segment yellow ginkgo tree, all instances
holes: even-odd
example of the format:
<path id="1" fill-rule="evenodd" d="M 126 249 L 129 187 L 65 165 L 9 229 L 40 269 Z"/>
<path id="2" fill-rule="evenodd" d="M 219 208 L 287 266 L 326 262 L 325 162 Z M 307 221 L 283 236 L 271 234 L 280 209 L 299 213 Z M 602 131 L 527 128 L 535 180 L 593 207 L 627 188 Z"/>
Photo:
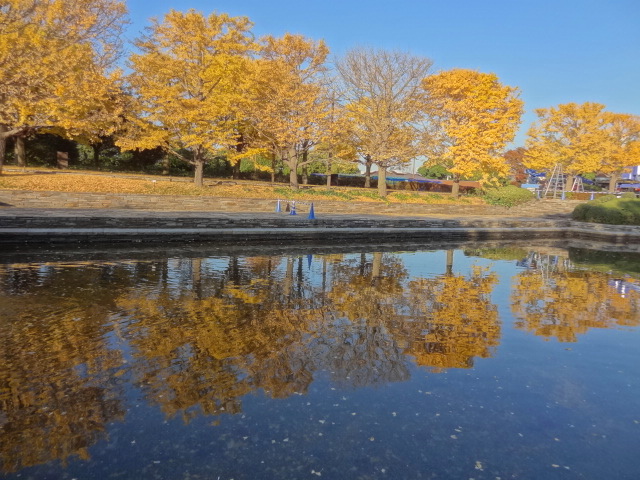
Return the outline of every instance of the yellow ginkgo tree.
<path id="1" fill-rule="evenodd" d="M 605 129 L 608 135 L 608 151 L 602 162 L 600 168 L 600 172 L 610 175 L 610 179 L 609 190 L 614 192 L 617 181 L 626 169 L 631 166 L 640 164 L 640 116 L 628 114 L 614 113 L 607 113 L 606 117 L 607 119 Z"/>
<path id="2" fill-rule="evenodd" d="M 529 128 L 526 144 L 527 150 L 524 161 L 525 166 L 538 170 L 546 170 L 550 172 L 556 165 L 560 165 L 567 176 L 566 183 L 566 189 L 571 189 L 574 175 L 599 171 L 605 158 L 610 150 L 610 138 L 607 129 L 608 117 L 604 105 L 590 102 L 581 104 L 571 103 L 561 104 L 556 107 L 537 109 L 536 113 L 539 119 Z"/>
<path id="3" fill-rule="evenodd" d="M 88 130 L 87 119 L 100 111 L 104 113 L 100 122 L 93 121 L 90 128 L 111 129 L 112 122 L 117 122 L 118 115 L 111 105 L 119 90 L 119 73 L 111 69 L 121 49 L 120 34 L 126 22 L 126 9 L 124 2 L 116 0 L 87 0 L 83 2 L 68 0 L 6 0 L 0 7 L 0 110 L 0 174 L 5 152 L 6 140 L 11 137 L 24 136 L 37 131 L 48 130 L 74 137 Z"/>
<path id="4" fill-rule="evenodd" d="M 256 61 L 251 78 L 251 84 L 247 91 L 245 114 L 257 132 L 255 140 L 259 145 L 271 150 L 290 170 L 290 187 L 298 189 L 297 169 L 311 162 L 308 158 L 308 151 L 320 141 L 325 123 L 330 114 L 330 101 L 323 75 L 326 70 L 326 60 L 329 50 L 323 41 L 313 41 L 300 35 L 287 34 L 279 38 L 268 36 L 263 39 L 260 58 Z"/>
<path id="5" fill-rule="evenodd" d="M 464 69 L 453 69 L 428 76 L 422 82 L 425 94 L 423 107 L 428 118 L 424 150 L 429 158 L 437 158 L 454 176 L 452 194 L 457 197 L 459 190 L 459 182 L 462 178 L 477 177 L 488 183 L 508 173 L 509 168 L 502 155 L 507 144 L 513 140 L 520 124 L 523 111 L 523 102 L 519 97 L 519 88 L 502 85 L 496 74 Z"/>
<path id="6" fill-rule="evenodd" d="M 204 165 L 213 150 L 237 143 L 236 121 L 244 81 L 255 45 L 250 29 L 253 24 L 246 18 L 214 13 L 206 16 L 194 10 L 179 12 L 173 10 L 166 14 L 162 22 L 154 20 L 148 34 L 135 42 L 139 52 L 130 56 L 130 65 L 133 71 L 129 79 L 138 110 L 137 117 L 130 120 L 128 134 L 117 140 L 120 146 L 128 149 L 162 147 L 195 167 L 194 183 L 202 187 Z"/>

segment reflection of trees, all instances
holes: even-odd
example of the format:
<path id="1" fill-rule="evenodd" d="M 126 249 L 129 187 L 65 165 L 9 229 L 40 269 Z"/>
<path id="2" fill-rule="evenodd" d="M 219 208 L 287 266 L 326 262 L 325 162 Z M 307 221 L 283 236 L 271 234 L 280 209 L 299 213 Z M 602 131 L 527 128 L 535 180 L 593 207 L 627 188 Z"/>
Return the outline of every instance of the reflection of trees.
<path id="1" fill-rule="evenodd" d="M 199 268 L 187 269 L 191 276 L 197 269 L 199 282 L 206 284 L 196 296 L 190 288 L 179 288 L 191 282 L 165 283 L 153 292 L 146 292 L 142 295 L 130 294 L 120 299 L 119 304 L 133 317 L 128 329 L 136 360 L 135 369 L 138 382 L 149 396 L 159 403 L 168 416 L 183 412 L 186 418 L 199 412 L 211 415 L 240 411 L 240 398 L 252 390 L 263 389 L 275 398 L 306 391 L 312 378 L 305 355 L 303 338 L 308 335 L 318 310 L 306 291 L 301 271 L 295 272 L 293 259 L 286 259 L 284 274 L 274 271 L 275 263 L 252 261 L 248 267 L 269 274 L 263 277 L 238 276 L 239 266 L 227 269 L 223 277 L 203 277 Z M 209 292 L 211 296 L 203 296 L 201 292 Z"/>
<path id="2" fill-rule="evenodd" d="M 395 336 L 404 340 L 403 344 L 406 353 L 415 357 L 417 364 L 439 368 L 469 368 L 473 366 L 473 357 L 485 358 L 491 356 L 493 349 L 499 344 L 500 334 L 500 325 L 497 308 L 490 300 L 490 295 L 497 280 L 496 275 L 475 267 L 469 276 L 449 274 L 427 279 L 418 279 L 409 283 L 409 291 L 410 321 L 397 325 L 393 332 Z"/>
<path id="3" fill-rule="evenodd" d="M 395 339 L 390 333 L 387 326 L 395 321 L 401 321 L 405 304 L 403 283 L 407 277 L 407 271 L 397 256 L 373 252 L 370 263 L 364 254 L 333 265 L 331 290 L 328 295 L 335 317 L 341 319 L 342 324 L 335 327 L 330 338 L 333 342 L 326 358 L 330 370 L 337 381 L 356 386 L 371 385 L 409 379 L 409 375 L 405 359 Z"/>
<path id="4" fill-rule="evenodd" d="M 215 416 L 240 412 L 244 395 L 260 389 L 276 399 L 307 391 L 317 370 L 331 371 L 335 381 L 351 386 L 376 385 L 409 379 L 407 353 L 416 357 L 419 364 L 437 367 L 470 367 L 473 357 L 486 357 L 498 341 L 499 329 L 495 308 L 488 299 L 496 277 L 478 269 L 466 277 L 453 274 L 435 278 L 411 280 L 400 256 L 377 252 L 369 254 L 323 256 L 310 267 L 308 257 L 173 258 L 163 261 L 84 265 L 0 270 L 0 280 L 12 296 L 1 302 L 3 348 L 0 357 L 7 367 L 0 370 L 3 440 L 2 453 L 5 465 L 24 466 L 73 455 L 86 456 L 87 448 L 104 435 L 104 423 L 122 417 L 121 395 L 114 372 L 123 372 L 120 351 L 108 349 L 108 339 L 124 342 L 131 357 L 127 365 L 128 377 L 169 416 L 181 415 L 187 420 L 201 414 Z"/>
<path id="5" fill-rule="evenodd" d="M 73 279 L 52 269 L 6 268 L 0 271 L 0 283 L 3 292 L 10 292 L 11 296 L 0 295 L 0 437 L 0 455 L 3 470 L 8 472 L 57 459 L 64 461 L 73 455 L 87 459 L 89 447 L 105 436 L 105 425 L 123 416 L 119 389 L 110 379 L 110 374 L 123 363 L 120 352 L 108 348 L 106 336 L 110 330 L 106 325 L 108 300 L 96 305 L 94 297 L 86 298 L 85 293 L 101 290 L 104 271 L 85 266 L 74 269 Z"/>
<path id="6" fill-rule="evenodd" d="M 539 271 L 530 270 L 520 273 L 513 284 L 512 299 L 512 309 L 518 320 L 517 327 L 548 339 L 553 337 L 564 342 L 576 342 L 578 335 L 583 334 L 591 328 L 609 328 L 615 326 L 640 326 L 640 293 L 636 290 L 630 289 L 624 296 L 617 292 L 612 277 L 608 274 L 598 272 L 568 271 L 559 269 L 554 271 L 545 270 Z"/>

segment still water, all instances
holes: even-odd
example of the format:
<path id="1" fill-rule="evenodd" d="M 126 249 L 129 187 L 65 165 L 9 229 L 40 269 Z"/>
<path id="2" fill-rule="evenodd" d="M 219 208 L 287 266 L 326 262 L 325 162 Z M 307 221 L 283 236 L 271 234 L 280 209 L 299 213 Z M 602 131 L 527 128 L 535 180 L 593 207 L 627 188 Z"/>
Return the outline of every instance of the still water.
<path id="1" fill-rule="evenodd" d="M 637 254 L 615 254 L 522 245 L 502 247 L 476 245 L 450 250 L 404 250 L 396 249 L 286 251 L 250 253 L 145 251 L 144 255 L 55 255 L 6 258 L 0 265 L 0 478 L 15 479 L 524 479 L 638 479 L 640 475 L 640 260 Z"/>

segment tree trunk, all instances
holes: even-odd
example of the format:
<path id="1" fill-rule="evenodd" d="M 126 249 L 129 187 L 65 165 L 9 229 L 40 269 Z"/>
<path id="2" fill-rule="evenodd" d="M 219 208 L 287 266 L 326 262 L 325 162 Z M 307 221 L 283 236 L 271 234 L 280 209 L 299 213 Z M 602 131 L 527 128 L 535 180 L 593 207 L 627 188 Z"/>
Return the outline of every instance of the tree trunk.
<path id="1" fill-rule="evenodd" d="M 6 145 L 7 139 L 13 136 L 26 132 L 22 129 L 18 128 L 11 130 L 5 125 L 0 125 L 0 174 L 1 176 L 4 163 L 6 150 Z"/>
<path id="2" fill-rule="evenodd" d="M 618 173 L 616 172 L 617 173 L 612 173 L 610 178 L 609 185 L 609 191 L 610 193 L 614 193 L 615 192 L 618 178 Z"/>
<path id="3" fill-rule="evenodd" d="M 92 143 L 91 145 L 93 153 L 93 157 L 92 161 L 95 168 L 99 168 L 100 164 L 99 153 L 100 155 L 100 144 L 98 143 Z"/>
<path id="4" fill-rule="evenodd" d="M 381 167 L 383 166 L 378 165 L 378 194 L 382 197 L 386 197 L 387 195 L 386 172 L 386 167 Z"/>
<path id="5" fill-rule="evenodd" d="M 15 148 L 14 148 L 17 165 L 23 168 L 26 167 L 26 155 L 25 140 L 23 136 L 17 136 L 15 139 Z"/>
<path id="6" fill-rule="evenodd" d="M 271 174 L 271 183 L 275 183 L 276 162 L 276 156 L 275 152 L 272 152 L 271 155 L 271 165 L 272 169 Z"/>
<path id="7" fill-rule="evenodd" d="M 326 184 L 327 188 L 330 188 L 331 186 L 331 173 L 328 173 L 327 176 L 326 180 Z"/>
<path id="8" fill-rule="evenodd" d="M 368 155 L 365 158 L 365 188 L 370 188 L 371 186 L 371 170 L 372 164 L 371 157 L 372 156 Z"/>
<path id="9" fill-rule="evenodd" d="M 232 168 L 232 178 L 235 179 L 239 179 L 240 177 L 240 171 L 241 161 L 239 158 L 234 164 Z"/>
<path id="10" fill-rule="evenodd" d="M 451 194 L 453 198 L 457 198 L 459 197 L 460 185 L 460 179 L 456 177 L 453 180 L 452 186 L 452 190 Z"/>
<path id="11" fill-rule="evenodd" d="M 297 154 L 294 147 L 291 147 L 287 153 L 287 157 L 285 162 L 290 169 L 290 187 L 295 190 L 299 189 L 298 177 L 297 173 L 298 161 Z"/>
<path id="12" fill-rule="evenodd" d="M 4 164 L 6 148 L 6 144 L 8 136 L 5 135 L 6 129 L 7 128 L 1 125 L 0 126 L 0 176 L 2 173 L 3 166 Z"/>
<path id="13" fill-rule="evenodd" d="M 568 174 L 566 178 L 566 180 L 564 188 L 565 191 L 570 192 L 572 191 L 574 179 L 574 175 Z"/>
<path id="14" fill-rule="evenodd" d="M 307 166 L 303 166 L 302 169 L 302 182 L 304 185 L 308 185 L 308 171 Z"/>
<path id="15" fill-rule="evenodd" d="M 299 186 L 297 172 L 297 168 L 292 168 L 290 164 L 290 187 L 295 190 L 299 189 Z"/>
<path id="16" fill-rule="evenodd" d="M 195 186 L 199 187 L 203 187 L 203 180 L 204 160 L 200 152 L 194 152 L 194 166 L 195 164 L 194 182 Z"/>
<path id="17" fill-rule="evenodd" d="M 162 175 L 169 175 L 170 171 L 170 163 L 169 154 L 165 153 L 162 160 Z"/>

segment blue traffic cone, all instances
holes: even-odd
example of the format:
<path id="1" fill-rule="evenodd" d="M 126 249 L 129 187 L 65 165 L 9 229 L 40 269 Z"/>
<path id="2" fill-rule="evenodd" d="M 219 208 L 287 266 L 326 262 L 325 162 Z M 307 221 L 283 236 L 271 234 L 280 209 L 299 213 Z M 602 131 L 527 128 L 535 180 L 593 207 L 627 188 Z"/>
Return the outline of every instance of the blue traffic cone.
<path id="1" fill-rule="evenodd" d="M 565 193 L 566 192 L 562 191 L 561 198 L 561 200 L 565 200 L 566 196 L 565 198 Z"/>
<path id="2" fill-rule="evenodd" d="M 310 208 L 309 212 L 308 219 L 314 219 L 316 218 L 315 216 L 314 209 L 314 205 L 312 202 Z"/>
<path id="3" fill-rule="evenodd" d="M 297 215 L 296 211 L 295 202 L 292 202 L 291 204 L 290 215 Z"/>
<path id="4" fill-rule="evenodd" d="M 281 204 L 280 200 L 277 200 L 277 203 L 275 211 L 276 213 L 280 213 L 281 211 Z"/>
<path id="5" fill-rule="evenodd" d="M 592 192 L 590 196 L 590 200 L 594 200 L 594 193 Z"/>

